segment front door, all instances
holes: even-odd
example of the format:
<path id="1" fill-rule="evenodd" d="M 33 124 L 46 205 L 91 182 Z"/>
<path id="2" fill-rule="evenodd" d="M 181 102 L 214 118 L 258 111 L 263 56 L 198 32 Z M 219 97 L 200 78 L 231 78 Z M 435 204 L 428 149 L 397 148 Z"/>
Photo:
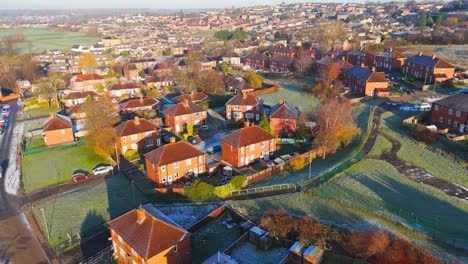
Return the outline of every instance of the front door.
<path id="1" fill-rule="evenodd" d="M 161 146 L 161 140 L 159 137 L 157 140 L 157 145 L 158 147 Z"/>
<path id="2" fill-rule="evenodd" d="M 463 134 L 465 129 L 465 124 L 460 124 L 460 127 L 459 132 Z"/>
<path id="3" fill-rule="evenodd" d="M 260 115 L 258 114 L 256 114 L 256 121 L 259 121 L 260 119 Z"/>
<path id="4" fill-rule="evenodd" d="M 194 173 L 193 171 L 195 177 L 196 176 L 198 175 L 198 168 L 194 168 Z"/>
<path id="5" fill-rule="evenodd" d="M 168 184 L 172 184 L 172 176 L 168 176 Z"/>

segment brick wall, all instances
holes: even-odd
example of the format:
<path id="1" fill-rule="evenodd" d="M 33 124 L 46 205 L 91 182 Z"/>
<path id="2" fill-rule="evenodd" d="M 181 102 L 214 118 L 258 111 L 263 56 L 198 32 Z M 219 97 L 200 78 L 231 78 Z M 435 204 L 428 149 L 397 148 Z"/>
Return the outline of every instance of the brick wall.
<path id="1" fill-rule="evenodd" d="M 71 127 L 67 129 L 55 130 L 45 132 L 45 143 L 48 147 L 49 146 L 66 143 L 74 142 L 74 134 Z"/>

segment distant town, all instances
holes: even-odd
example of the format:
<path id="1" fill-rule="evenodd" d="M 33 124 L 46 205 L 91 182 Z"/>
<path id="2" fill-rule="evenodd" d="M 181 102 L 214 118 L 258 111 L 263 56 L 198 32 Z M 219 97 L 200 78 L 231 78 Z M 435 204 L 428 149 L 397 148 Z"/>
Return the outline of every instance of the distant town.
<path id="1" fill-rule="evenodd" d="M 468 42 L 468 1 L 432 2 L 403 2 L 329 3 L 283 3 L 276 5 L 203 9 L 160 9 L 0 10 L 0 173 L 1 185 L 0 222 L 0 263 L 169 263 L 237 264 L 272 263 L 468 263 Z"/>

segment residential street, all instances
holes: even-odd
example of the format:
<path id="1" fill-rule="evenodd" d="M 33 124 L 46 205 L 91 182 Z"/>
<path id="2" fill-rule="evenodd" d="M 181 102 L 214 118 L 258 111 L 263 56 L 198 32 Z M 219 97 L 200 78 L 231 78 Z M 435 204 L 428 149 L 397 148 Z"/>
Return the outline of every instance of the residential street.
<path id="1" fill-rule="evenodd" d="M 0 136 L 0 161 L 4 171 L 1 181 L 0 224 L 0 263 L 50 263 L 40 243 L 31 228 L 24 214 L 21 210 L 21 198 L 6 192 L 7 184 L 16 185 L 11 181 L 15 181 L 15 177 L 11 177 L 16 171 L 16 165 L 11 165 L 17 163 L 10 161 L 10 156 L 12 149 L 16 149 L 11 143 L 15 136 L 20 138 L 20 134 L 14 133 L 16 124 L 15 116 L 18 109 L 16 100 L 7 102 L 11 107 L 9 116 L 10 124 L 4 135 Z"/>

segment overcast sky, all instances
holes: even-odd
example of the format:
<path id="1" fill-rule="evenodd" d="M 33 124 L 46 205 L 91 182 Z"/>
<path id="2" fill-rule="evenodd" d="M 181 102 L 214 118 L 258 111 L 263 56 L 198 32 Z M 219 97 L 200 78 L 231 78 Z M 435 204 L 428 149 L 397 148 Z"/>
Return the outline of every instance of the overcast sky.
<path id="1" fill-rule="evenodd" d="M 278 4 L 284 1 L 285 3 L 307 2 L 303 0 L 68 0 L 70 1 L 62 0 L 1 0 L 0 9 L 67 9 L 90 8 L 141 8 L 164 9 L 168 8 L 172 9 L 209 8 L 217 8 L 232 7 L 234 4 L 234 7 L 272 4 L 270 5 Z M 323 0 L 321 1 L 313 1 L 316 2 L 331 2 L 331 0 Z M 336 0 L 333 2 L 350 2 L 348 1 Z"/>

